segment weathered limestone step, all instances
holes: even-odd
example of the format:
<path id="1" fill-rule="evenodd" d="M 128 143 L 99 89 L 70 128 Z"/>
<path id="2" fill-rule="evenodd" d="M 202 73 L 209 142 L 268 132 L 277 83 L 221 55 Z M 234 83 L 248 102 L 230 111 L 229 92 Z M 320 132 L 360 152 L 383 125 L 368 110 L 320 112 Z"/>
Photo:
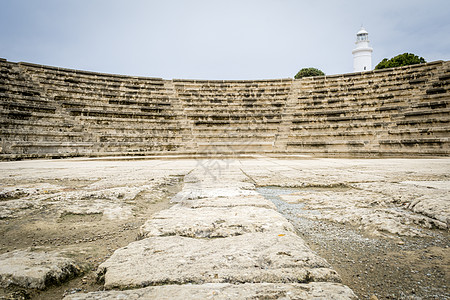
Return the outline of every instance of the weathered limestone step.
<path id="1" fill-rule="evenodd" d="M 314 147 L 328 147 L 329 150 L 332 146 L 339 146 L 344 145 L 350 147 L 363 147 L 371 142 L 368 140 L 331 140 L 333 141 L 327 140 L 319 140 L 317 141 L 312 141 L 292 142 L 288 142 L 287 145 L 289 147 L 307 147 L 305 148 Z"/>
<path id="2" fill-rule="evenodd" d="M 305 147 L 303 148 L 297 148 L 293 147 L 288 149 L 283 153 L 287 154 L 296 155 L 299 153 L 321 157 L 350 157 L 348 158 L 357 157 L 380 157 L 380 153 L 386 157 L 401 157 L 410 156 L 408 157 L 446 156 L 450 155 L 450 151 L 443 147 L 436 147 L 436 145 L 431 145 L 427 148 L 417 144 L 415 147 L 406 147 L 400 143 L 391 147 L 383 145 L 371 148 L 355 147 L 337 147 L 328 149 L 312 148 Z"/>
<path id="3" fill-rule="evenodd" d="M 58 145 L 62 147 L 78 147 L 82 146 L 85 147 L 89 147 L 94 146 L 94 142 L 80 142 L 76 143 L 72 142 L 46 141 L 35 141 L 31 142 L 25 141 L 14 141 L 11 147 L 57 147 Z M 108 145 L 109 148 L 114 149 L 114 147 L 124 147 L 126 148 L 131 146 L 139 148 L 140 147 L 148 148 L 155 147 L 163 147 L 165 146 L 170 147 L 181 146 L 181 144 L 177 145 L 178 144 L 159 142 L 161 143 L 152 143 L 152 144 L 144 142 L 111 142 L 111 145 Z M 101 143 L 97 145 L 101 147 Z"/>
<path id="4" fill-rule="evenodd" d="M 265 208 L 248 206 L 237 206 L 229 208 L 221 207 L 218 208 L 206 207 L 194 209 L 179 205 L 175 205 L 169 209 L 162 211 L 154 216 L 141 227 L 141 234 L 146 237 L 161 236 L 171 236 L 175 235 L 187 237 L 204 238 L 209 238 L 226 237 L 258 232 L 272 232 L 276 233 L 288 231 L 295 232 L 294 227 L 280 214 L 274 210 Z"/>
<path id="5" fill-rule="evenodd" d="M 265 141 L 266 139 L 272 141 L 273 137 L 273 133 L 274 129 L 262 129 L 258 131 L 253 132 L 249 130 L 241 132 L 237 128 L 233 128 L 224 130 L 220 130 L 218 127 L 214 132 L 215 134 L 211 136 L 211 132 L 206 132 L 209 130 L 204 130 L 193 132 L 192 135 L 199 139 L 211 140 L 224 141 L 231 139 L 240 138 L 253 138 L 254 141 Z"/>
<path id="6" fill-rule="evenodd" d="M 219 153 L 238 152 L 271 152 L 273 147 L 273 141 L 265 142 L 261 140 L 255 142 L 250 139 L 244 140 L 246 139 L 241 138 L 240 141 L 231 140 L 211 141 L 212 140 L 206 141 L 197 141 L 198 151 L 201 152 Z"/>
<path id="7" fill-rule="evenodd" d="M 379 143 L 382 144 L 394 144 L 398 143 L 405 144 L 409 144 L 428 143 L 448 143 L 450 142 L 450 138 L 446 137 L 444 138 L 420 138 L 414 139 L 386 140 L 380 140 Z"/>
<path id="8" fill-rule="evenodd" d="M 392 129 L 388 130 L 388 134 L 391 135 L 415 135 L 421 137 L 422 135 L 426 135 L 433 134 L 434 137 L 446 137 L 450 136 L 450 127 L 441 127 L 435 126 L 437 127 L 429 128 L 430 127 L 424 128 L 419 128 L 397 129 Z"/>
<path id="9" fill-rule="evenodd" d="M 55 122 L 54 125 L 59 124 L 56 122 L 63 122 L 67 123 L 65 119 L 65 116 L 59 114 L 45 113 L 38 111 L 34 111 L 12 110 L 7 110 L 2 107 L 1 109 L 0 107 L 0 116 L 6 116 L 11 119 L 17 119 L 21 120 L 25 119 L 29 119 L 34 122 L 35 121 L 40 120 L 48 122 L 49 120 L 53 120 Z"/>
<path id="10" fill-rule="evenodd" d="M 424 117 L 430 115 L 435 115 L 440 116 L 438 115 L 446 116 L 450 115 L 450 109 L 445 108 L 441 109 L 443 108 L 439 109 L 427 110 L 411 110 L 403 113 L 404 117 L 405 118 L 416 117 L 421 116 L 419 117 Z"/>
<path id="11" fill-rule="evenodd" d="M 278 99 L 272 98 L 268 99 L 257 97 L 259 98 L 247 99 L 235 99 L 232 101 L 226 100 L 228 101 L 215 102 L 211 100 L 207 103 L 204 101 L 199 102 L 191 101 L 185 104 L 187 110 L 193 110 L 206 111 L 213 110 L 218 108 L 237 109 L 242 109 L 242 107 L 255 107 L 255 109 L 261 109 L 265 107 L 276 107 L 280 108 L 284 105 L 286 101 L 285 97 Z M 187 100 L 186 98 L 182 100 Z"/>
<path id="12" fill-rule="evenodd" d="M 137 111 L 126 111 L 122 110 L 118 111 L 108 110 L 83 109 L 77 108 L 71 108 L 67 110 L 69 111 L 70 115 L 75 116 L 99 117 L 115 119 L 115 118 L 146 119 L 160 119 L 169 120 L 177 118 L 175 115 L 167 113 L 168 114 L 150 113 L 144 112 L 139 110 Z"/>
<path id="13" fill-rule="evenodd" d="M 188 113 L 188 116 L 192 118 L 210 118 L 214 117 L 216 118 L 221 117 L 230 118 L 232 119 L 236 117 L 263 117 L 280 117 L 280 113 L 275 113 L 272 108 L 267 108 L 266 111 L 261 111 L 257 112 L 251 109 L 238 111 L 237 110 L 229 111 L 222 110 L 218 111 L 217 110 L 208 112 L 209 113 L 201 112 L 197 112 Z"/>
<path id="14" fill-rule="evenodd" d="M 155 286 L 138 289 L 119 291 L 104 291 L 70 295 L 65 297 L 64 300 L 96 300 L 131 299 L 129 300 L 144 299 L 175 300 L 196 299 L 234 300 L 247 299 L 295 299 L 302 300 L 315 299 L 346 300 L 357 299 L 356 295 L 347 287 L 340 284 L 325 282 L 312 282 L 307 284 L 295 283 L 250 283 L 240 284 L 218 283 L 209 283 L 197 285 L 175 285 Z"/>
<path id="15" fill-rule="evenodd" d="M 147 82 L 141 83 L 137 81 L 135 85 L 128 83 L 118 83 L 114 81 L 109 82 L 107 81 L 101 81 L 76 77 L 65 77 L 65 75 L 59 75 L 58 77 L 52 78 L 42 77 L 42 76 L 33 74 L 34 79 L 42 84 L 46 84 L 51 85 L 58 89 L 58 88 L 64 91 L 68 89 L 75 91 L 80 91 L 81 88 L 86 88 L 92 91 L 95 90 L 100 90 L 108 92 L 112 92 L 116 93 L 119 89 L 123 93 L 128 92 L 143 91 L 148 93 L 150 91 L 156 94 L 160 94 L 162 95 L 166 92 L 160 82 Z M 77 85 L 74 81 L 78 81 Z"/>
<path id="16" fill-rule="evenodd" d="M 92 90 L 88 87 L 78 90 L 69 89 L 65 86 L 58 87 L 53 85 L 48 85 L 47 93 L 55 97 L 56 100 L 61 99 L 70 100 L 68 99 L 83 100 L 91 100 L 95 102 L 102 103 L 108 103 L 109 100 L 114 100 L 125 101 L 132 100 L 141 102 L 150 101 L 154 101 L 157 103 L 168 103 L 168 96 L 166 92 L 162 91 L 158 93 L 151 91 L 153 90 L 148 91 L 144 90 L 140 92 L 139 91 L 133 92 L 123 92 L 115 90 L 110 91 L 108 90 Z"/>
<path id="17" fill-rule="evenodd" d="M 278 119 L 274 120 L 268 119 L 261 119 L 239 120 L 206 120 L 198 121 L 200 120 L 193 121 L 194 127 L 193 125 L 193 129 L 197 128 L 198 127 L 205 127 L 207 128 L 213 126 L 238 126 L 242 124 L 243 125 L 256 124 L 260 124 L 266 126 L 276 126 L 281 123 L 282 119 Z"/>
<path id="18" fill-rule="evenodd" d="M 375 121 L 379 122 L 382 120 L 390 120 L 392 116 L 382 115 L 373 115 L 368 116 L 355 115 L 351 116 L 328 117 L 317 118 L 292 118 L 292 123 L 295 124 L 299 124 L 306 123 L 304 124 L 318 123 L 322 122 L 325 123 L 329 123 L 333 124 L 335 122 L 346 122 L 351 123 L 355 121 L 365 122 L 370 123 Z"/>
<path id="19" fill-rule="evenodd" d="M 444 118 L 421 118 L 404 120 L 388 121 L 381 121 L 370 123 L 365 122 L 351 123 L 332 123 L 332 124 L 323 122 L 319 123 L 312 123 L 305 125 L 299 125 L 289 126 L 294 136 L 296 132 L 303 131 L 315 133 L 316 132 L 321 133 L 319 132 L 325 133 L 331 130 L 340 132 L 344 132 L 349 130 L 353 130 L 357 128 L 364 128 L 367 130 L 371 130 L 376 129 L 376 131 L 381 130 L 397 128 L 405 130 L 411 129 L 411 130 L 429 125 L 435 125 L 427 127 L 431 129 L 435 126 L 438 128 L 445 124 L 450 122 L 449 118 Z M 407 128 L 402 127 L 407 125 Z M 334 136 L 331 133 L 330 136 Z"/>
<path id="20" fill-rule="evenodd" d="M 301 282 L 306 283 L 314 281 L 340 282 L 340 277 L 325 260 L 319 257 L 307 247 L 303 240 L 294 233 L 282 231 L 266 233 L 250 233 L 232 237 L 212 239 L 199 239 L 176 236 L 147 238 L 140 241 L 134 242 L 123 248 L 116 250 L 110 258 L 99 266 L 99 273 L 104 274 L 105 288 L 120 288 L 143 287 L 151 285 L 172 284 L 201 283 L 210 282 L 214 283 L 223 282 L 241 283 L 266 282 Z"/>
<path id="21" fill-rule="evenodd" d="M 316 118 L 334 116 L 339 115 L 337 116 L 365 115 L 372 116 L 375 114 L 383 114 L 387 111 L 402 111 L 410 108 L 406 106 L 380 106 L 378 107 L 374 107 L 370 109 L 361 109 L 361 106 L 357 112 L 353 109 L 341 109 L 329 110 L 324 108 L 300 112 L 292 114 L 295 117 L 309 117 Z"/>
<path id="22" fill-rule="evenodd" d="M 407 105 L 408 103 L 404 97 L 409 97 L 403 94 L 399 97 L 395 97 L 391 94 L 385 95 L 379 95 L 375 100 L 373 94 L 369 94 L 367 95 L 352 95 L 352 97 L 347 96 L 340 98 L 335 95 L 329 97 L 324 99 L 318 99 L 310 98 L 306 96 L 302 96 L 297 100 L 294 101 L 295 105 L 291 106 L 294 111 L 315 109 L 326 108 L 326 109 L 333 108 L 349 107 L 350 108 L 373 107 L 378 107 L 386 105 Z"/>
<path id="23" fill-rule="evenodd" d="M 62 107 L 70 110 L 72 108 L 82 108 L 91 110 L 95 111 L 96 110 L 124 111 L 131 112 L 152 112 L 158 114 L 163 114 L 171 111 L 169 105 L 164 106 L 160 105 L 156 105 L 151 103 L 146 103 L 146 105 L 119 105 L 107 103 L 103 103 L 99 104 L 93 103 L 88 104 L 85 102 L 80 102 L 73 101 L 69 102 L 62 102 Z"/>
<path id="24" fill-rule="evenodd" d="M 369 128 L 365 131 L 358 130 L 357 128 L 349 128 L 345 128 L 346 130 L 339 131 L 339 128 L 332 128 L 336 131 L 329 133 L 322 131 L 313 131 L 313 132 L 305 130 L 300 131 L 300 130 L 295 131 L 288 136 L 288 137 L 297 141 L 300 137 L 303 141 L 306 138 L 325 138 L 329 139 L 331 137 L 334 139 L 347 139 L 347 138 L 351 139 L 357 137 L 375 135 L 385 135 L 387 134 L 386 130 L 372 130 Z"/>
<path id="25" fill-rule="evenodd" d="M 71 86 L 66 83 L 58 84 L 45 83 L 48 87 L 46 92 L 53 96 L 68 99 L 88 99 L 90 98 L 99 102 L 106 101 L 113 98 L 121 100 L 133 99 L 136 100 L 155 100 L 168 101 L 168 96 L 165 90 L 154 91 L 151 87 L 149 90 L 125 90 L 121 87 L 117 87 L 116 89 L 108 88 L 99 88 L 94 85 L 78 86 Z"/>
<path id="26" fill-rule="evenodd" d="M 162 81 L 162 78 L 146 77 L 130 76 L 113 74 L 93 72 L 89 71 L 77 70 L 65 68 L 55 67 L 23 62 L 16 64 L 27 72 L 40 74 L 45 73 L 46 75 L 50 74 L 54 74 L 56 76 L 62 76 L 65 78 L 73 76 L 90 80 L 97 80 L 101 81 L 105 78 L 112 81 L 121 82 L 129 82 L 133 80 L 148 82 L 155 82 L 155 85 L 158 81 Z"/>
<path id="27" fill-rule="evenodd" d="M 450 118 L 446 117 L 434 117 L 432 118 L 409 118 L 406 120 L 401 120 L 397 121 L 397 125 L 402 126 L 413 126 L 418 125 L 422 126 L 427 125 L 433 126 L 434 125 L 439 124 L 439 126 L 442 126 L 442 124 L 447 124 L 450 122 Z"/>

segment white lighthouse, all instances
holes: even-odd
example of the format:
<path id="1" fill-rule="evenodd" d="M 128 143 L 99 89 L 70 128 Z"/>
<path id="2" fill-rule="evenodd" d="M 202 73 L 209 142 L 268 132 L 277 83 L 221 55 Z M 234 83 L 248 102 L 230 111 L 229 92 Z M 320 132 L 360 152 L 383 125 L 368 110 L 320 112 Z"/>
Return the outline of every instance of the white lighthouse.
<path id="1" fill-rule="evenodd" d="M 373 49 L 369 46 L 368 33 L 362 26 L 357 34 L 357 38 L 355 43 L 357 47 L 352 51 L 354 58 L 353 62 L 353 66 L 354 72 L 361 72 L 368 71 L 372 70 L 372 55 Z"/>

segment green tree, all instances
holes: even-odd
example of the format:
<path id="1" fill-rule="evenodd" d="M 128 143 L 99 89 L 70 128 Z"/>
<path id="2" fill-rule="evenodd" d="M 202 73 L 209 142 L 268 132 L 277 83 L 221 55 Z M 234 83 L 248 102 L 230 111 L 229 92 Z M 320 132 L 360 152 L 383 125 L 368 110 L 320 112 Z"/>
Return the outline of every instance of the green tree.
<path id="1" fill-rule="evenodd" d="M 416 55 L 409 53 L 405 53 L 398 55 L 390 59 L 385 58 L 374 68 L 377 69 L 381 69 L 397 67 L 410 65 L 417 64 L 426 63 L 425 59 Z"/>
<path id="2" fill-rule="evenodd" d="M 314 68 L 302 68 L 294 77 L 295 79 L 299 79 L 303 77 L 322 76 L 326 75 L 325 74 L 325 73 L 318 69 Z"/>

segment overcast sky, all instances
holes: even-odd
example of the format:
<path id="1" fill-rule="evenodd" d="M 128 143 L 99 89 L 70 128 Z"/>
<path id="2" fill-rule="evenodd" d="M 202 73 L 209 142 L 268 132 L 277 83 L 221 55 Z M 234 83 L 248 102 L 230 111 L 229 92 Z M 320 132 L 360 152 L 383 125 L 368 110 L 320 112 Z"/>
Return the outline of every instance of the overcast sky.
<path id="1" fill-rule="evenodd" d="M 450 0 L 444 0 L 207 0 L 0 0 L 0 57 L 16 62 L 23 61 L 63 67 L 109 73 L 167 78 L 202 79 L 253 79 L 293 77 L 297 71 L 304 67 L 316 67 L 331 75 L 352 72 L 354 40 L 362 24 L 369 33 L 369 39 L 373 50 L 373 66 L 384 58 L 408 52 L 424 57 L 427 61 L 450 60 Z"/>

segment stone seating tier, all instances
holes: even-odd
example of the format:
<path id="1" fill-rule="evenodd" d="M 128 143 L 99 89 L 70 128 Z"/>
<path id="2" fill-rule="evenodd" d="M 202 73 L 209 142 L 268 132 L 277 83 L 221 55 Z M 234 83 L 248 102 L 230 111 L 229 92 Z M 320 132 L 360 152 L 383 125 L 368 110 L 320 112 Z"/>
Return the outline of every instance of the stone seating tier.
<path id="1" fill-rule="evenodd" d="M 122 155 L 161 155 L 170 154 L 194 156 L 209 155 L 240 155 L 253 154 L 276 155 L 305 154 L 321 156 L 377 156 L 386 155 L 407 156 L 426 155 L 449 155 L 449 100 L 450 62 L 441 61 L 418 65 L 359 73 L 305 78 L 298 80 L 287 79 L 265 80 L 194 80 L 150 78 L 98 73 L 0 60 L 0 158 L 9 159 L 52 157 Z"/>

